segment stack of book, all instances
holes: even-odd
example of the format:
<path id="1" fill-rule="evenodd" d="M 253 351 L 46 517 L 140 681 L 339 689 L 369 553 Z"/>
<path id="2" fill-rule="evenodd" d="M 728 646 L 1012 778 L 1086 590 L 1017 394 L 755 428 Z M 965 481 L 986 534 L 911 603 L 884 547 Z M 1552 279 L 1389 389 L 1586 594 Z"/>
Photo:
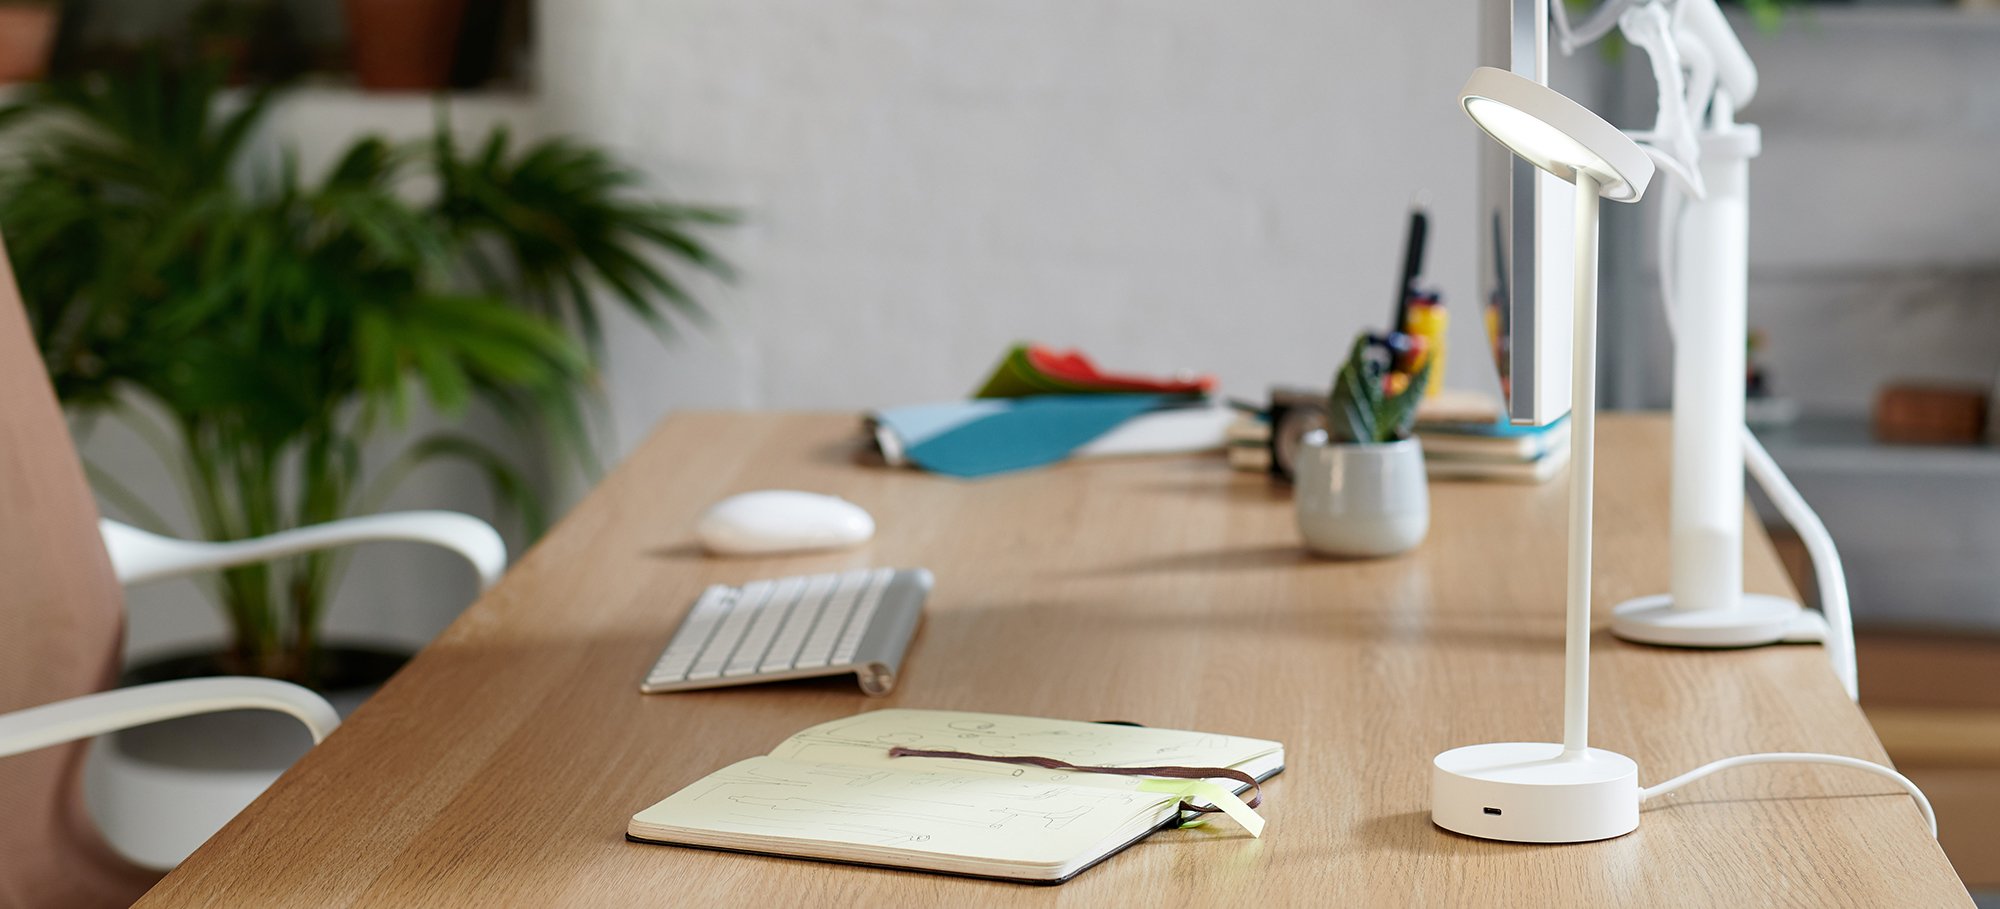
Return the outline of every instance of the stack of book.
<path id="1" fill-rule="evenodd" d="M 1231 467 L 1239 471 L 1259 473 L 1268 473 L 1272 471 L 1271 434 L 1269 422 L 1263 414 L 1238 413 L 1227 427 L 1225 433 L 1225 450 Z"/>
<path id="2" fill-rule="evenodd" d="M 1543 483 L 1556 475 L 1568 463 L 1570 422 L 1567 417 L 1543 426 L 1516 426 L 1503 419 L 1473 422 L 1419 420 L 1416 431 L 1422 445 L 1428 476 L 1434 480 L 1482 479 L 1529 483 Z"/>
<path id="3" fill-rule="evenodd" d="M 1568 463 L 1569 422 L 1567 417 L 1543 426 L 1516 426 L 1509 423 L 1497 400 L 1483 394 L 1446 389 L 1421 404 L 1414 432 L 1421 442 L 1429 477 L 1434 480 L 1491 480 L 1537 484 L 1555 477 Z M 1267 413 L 1240 413 L 1228 427 L 1226 451 L 1232 468 L 1248 472 L 1271 473 L 1288 480 L 1284 470 L 1274 471 L 1271 416 Z M 1303 406 L 1315 412 L 1303 416 L 1287 415 L 1280 420 L 1294 436 L 1304 428 L 1325 426 L 1323 396 L 1292 394 L 1288 400 L 1293 411 Z"/>

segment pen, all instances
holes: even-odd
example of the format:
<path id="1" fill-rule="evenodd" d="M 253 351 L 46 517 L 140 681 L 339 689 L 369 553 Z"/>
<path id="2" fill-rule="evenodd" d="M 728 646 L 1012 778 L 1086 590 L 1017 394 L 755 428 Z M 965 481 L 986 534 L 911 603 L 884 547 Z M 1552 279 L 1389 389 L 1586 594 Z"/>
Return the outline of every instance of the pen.
<path id="1" fill-rule="evenodd" d="M 1420 205 L 1411 210 L 1410 218 L 1404 251 L 1404 265 L 1396 296 L 1393 323 L 1389 329 L 1394 332 L 1405 332 L 1410 294 L 1413 286 L 1422 271 L 1427 235 L 1428 220 L 1426 211 Z"/>

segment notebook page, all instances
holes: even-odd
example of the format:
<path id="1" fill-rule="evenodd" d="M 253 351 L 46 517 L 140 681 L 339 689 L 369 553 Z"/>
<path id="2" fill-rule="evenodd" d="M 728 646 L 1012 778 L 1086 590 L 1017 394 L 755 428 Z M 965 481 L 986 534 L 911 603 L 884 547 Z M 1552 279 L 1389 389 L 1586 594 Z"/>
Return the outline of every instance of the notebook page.
<path id="1" fill-rule="evenodd" d="M 930 750 L 950 750 L 997 756 L 1040 756 L 1078 765 L 1111 766 L 1185 766 L 1230 767 L 1280 750 L 1278 742 L 1218 734 L 1030 717 L 951 711 L 883 709 L 821 724 L 795 734 L 772 751 L 770 756 L 808 762 L 905 769 L 1014 774 L 1031 768 L 971 761 L 929 758 L 889 758 L 888 749 L 898 746 Z M 1088 778 L 1101 785 L 1129 788 L 1119 776 L 1095 775 Z"/>
<path id="2" fill-rule="evenodd" d="M 786 852 L 786 841 L 842 844 L 841 856 L 864 861 L 873 858 L 895 864 L 895 854 L 917 852 L 1050 867 L 1075 863 L 1135 834 L 1142 819 L 1147 823 L 1165 816 L 1173 796 L 1024 780 L 1006 776 L 894 770 L 791 761 L 766 756 L 744 760 L 714 773 L 633 817 L 633 830 L 638 835 L 758 851 Z M 800 849 L 801 854 L 825 854 L 828 850 Z"/>

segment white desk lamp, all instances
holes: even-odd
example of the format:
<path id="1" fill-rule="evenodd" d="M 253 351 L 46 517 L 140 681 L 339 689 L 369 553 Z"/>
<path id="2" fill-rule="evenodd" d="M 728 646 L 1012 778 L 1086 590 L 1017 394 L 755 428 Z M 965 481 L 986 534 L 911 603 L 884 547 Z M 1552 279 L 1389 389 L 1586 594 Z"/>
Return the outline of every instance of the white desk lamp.
<path id="1" fill-rule="evenodd" d="M 1663 252 L 1672 252 L 1675 227 L 1685 226 L 1691 245 L 1707 241 L 1687 273 L 1704 277 L 1699 290 L 1714 304 L 1686 319 L 1680 348 L 1701 347 L 1677 363 L 1677 382 L 1699 380 L 1689 402 L 1735 398 L 1686 435 L 1681 425 L 1684 387 L 1676 387 L 1675 526 L 1736 527 L 1727 545 L 1737 570 L 1702 579 L 1702 588 L 1740 595 L 1741 471 L 1744 462 L 1807 540 L 1824 583 L 1832 572 L 1828 614 L 1837 623 L 1827 643 L 1847 692 L 1855 693 L 1851 640 L 1836 558 L 1823 528 L 1752 435 L 1740 428 L 1745 162 L 1757 152 L 1753 127 L 1746 143 L 1733 121 L 1730 97 L 1747 98 L 1756 75 L 1712 0 L 1676 0 L 1671 19 L 1658 0 L 1612 0 L 1604 9 L 1653 57 L 1663 96 L 1660 123 L 1646 148 L 1573 101 L 1540 84 L 1492 67 L 1476 70 L 1460 95 L 1464 110 L 1482 129 L 1517 155 L 1577 186 L 1569 557 L 1563 743 L 1490 743 L 1447 750 L 1432 761 L 1432 819 L 1441 828 L 1480 838 L 1529 843 L 1574 843 L 1613 838 L 1637 829 L 1640 804 L 1722 770 L 1754 764 L 1811 763 L 1860 769 L 1894 781 L 1912 796 L 1935 836 L 1936 818 L 1922 791 L 1892 768 L 1837 754 L 1789 752 L 1746 754 L 1716 760 L 1652 786 L 1640 789 L 1634 760 L 1587 744 L 1599 197 L 1635 203 L 1648 187 L 1657 154 L 1693 198 L 1713 205 L 1669 229 Z M 1699 555 L 1676 542 L 1676 595 L 1682 592 L 1680 563 Z M 1574 37 L 1556 2 L 1552 7 L 1566 47 Z M 1713 615 L 1707 626 L 1754 624 L 1738 616 Z M 1683 465 L 1698 462 L 1723 469 L 1701 468 L 1692 484 L 1684 483 Z M 1743 446 L 1730 458 L 1715 457 L 1733 434 Z M 1705 492 L 1685 512 L 1682 485 Z M 1679 259 L 1663 254 L 1663 279 Z M 1690 111 L 1702 111 L 1708 122 L 1698 130 Z M 1629 620 L 1638 609 L 1621 605 L 1618 618 Z M 1690 71 L 1685 87 L 1679 71 L 1684 58 Z M 1595 35 L 1609 31 L 1600 14 Z M 1675 294 L 1666 287 L 1670 315 Z M 1719 496 L 1735 486 L 1733 501 Z"/>
<path id="2" fill-rule="evenodd" d="M 1460 94 L 1464 110 L 1487 134 L 1541 169 L 1576 185 L 1574 322 L 1569 537 L 1563 743 L 1490 743 L 1456 748 L 1438 755 L 1433 762 L 1432 817 L 1438 827 L 1486 839 L 1548 843 L 1579 842 L 1617 837 L 1637 828 L 1640 797 L 1636 763 L 1623 755 L 1587 746 L 1590 597 L 1599 198 L 1631 203 L 1641 198 L 1655 170 L 1651 159 L 1631 138 L 1577 103 L 1543 85 L 1496 68 L 1477 68 Z"/>
<path id="3" fill-rule="evenodd" d="M 1541 84 L 1498 69 L 1479 68 L 1460 93 L 1464 110 L 1481 128 L 1516 154 L 1577 187 L 1568 589 L 1565 646 L 1563 743 L 1488 743 L 1452 749 L 1433 758 L 1431 819 L 1443 829 L 1486 839 L 1532 843 L 1576 843 L 1613 838 L 1636 830 L 1641 802 L 1664 795 L 1721 770 L 1755 764 L 1814 763 L 1864 770 L 1894 781 L 1911 794 L 1934 836 L 1937 822 L 1928 800 L 1912 782 L 1891 768 L 1840 754 L 1789 752 L 1748 754 L 1718 759 L 1650 787 L 1639 788 L 1636 762 L 1621 754 L 1587 745 L 1589 668 L 1591 544 L 1599 198 L 1635 203 L 1643 194 L 1655 171 L 1647 150 L 1587 109 Z M 1762 450 L 1745 434 L 1753 466 Z"/>
<path id="4" fill-rule="evenodd" d="M 1611 629 L 1618 637 L 1655 645 L 1734 648 L 1790 641 L 1824 641 L 1848 694 L 1856 694 L 1852 633 L 1835 551 L 1821 524 L 1743 425 L 1747 285 L 1748 163 L 1761 150 L 1758 127 L 1735 122 L 1734 113 L 1757 93 L 1758 72 L 1714 0 L 1610 0 L 1573 31 L 1559 2 L 1550 11 L 1566 52 L 1605 36 L 1614 20 L 1630 44 L 1647 53 L 1658 88 L 1658 116 L 1653 130 L 1632 133 L 1675 179 L 1661 205 L 1661 285 L 1674 335 L 1670 592 L 1627 601 L 1614 608 Z M 1808 543 L 1823 584 L 1825 620 L 1788 599 L 1742 591 L 1745 456 L 1753 474 Z"/>

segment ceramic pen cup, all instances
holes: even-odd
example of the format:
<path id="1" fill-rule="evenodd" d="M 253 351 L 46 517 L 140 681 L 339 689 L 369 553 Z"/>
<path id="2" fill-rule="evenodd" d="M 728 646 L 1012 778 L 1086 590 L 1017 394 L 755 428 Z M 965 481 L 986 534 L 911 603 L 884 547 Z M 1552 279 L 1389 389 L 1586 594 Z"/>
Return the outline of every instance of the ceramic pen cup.
<path id="1" fill-rule="evenodd" d="M 1323 430 L 1306 434 L 1294 464 L 1294 502 L 1299 530 L 1308 550 L 1323 556 L 1351 558 L 1381 557 L 1405 552 L 1419 544 L 1427 534 L 1429 519 L 1428 488 L 1421 445 L 1416 437 L 1390 443 L 1329 443 Z"/>

